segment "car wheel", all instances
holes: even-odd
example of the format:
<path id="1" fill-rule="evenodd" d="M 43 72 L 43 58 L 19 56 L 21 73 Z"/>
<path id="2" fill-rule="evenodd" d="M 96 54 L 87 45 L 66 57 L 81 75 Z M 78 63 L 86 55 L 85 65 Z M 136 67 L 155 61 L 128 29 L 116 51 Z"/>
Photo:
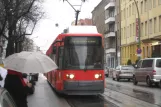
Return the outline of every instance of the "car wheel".
<path id="1" fill-rule="evenodd" d="M 128 79 L 129 83 L 131 79 Z"/>
<path id="2" fill-rule="evenodd" d="M 113 79 L 114 80 L 115 80 L 114 76 Z"/>
<path id="3" fill-rule="evenodd" d="M 135 76 L 133 76 L 133 84 L 136 85 L 137 85 L 138 81 L 137 81 Z"/>
<path id="4" fill-rule="evenodd" d="M 108 77 L 108 74 L 105 74 L 106 77 Z"/>
<path id="5" fill-rule="evenodd" d="M 117 81 L 121 80 L 120 79 L 118 75 L 117 77 Z"/>
<path id="6" fill-rule="evenodd" d="M 159 87 L 159 83 L 155 83 L 155 86 L 158 87 Z"/>
<path id="7" fill-rule="evenodd" d="M 152 83 L 149 76 L 148 76 L 146 80 L 147 85 L 150 87 L 152 86 Z"/>

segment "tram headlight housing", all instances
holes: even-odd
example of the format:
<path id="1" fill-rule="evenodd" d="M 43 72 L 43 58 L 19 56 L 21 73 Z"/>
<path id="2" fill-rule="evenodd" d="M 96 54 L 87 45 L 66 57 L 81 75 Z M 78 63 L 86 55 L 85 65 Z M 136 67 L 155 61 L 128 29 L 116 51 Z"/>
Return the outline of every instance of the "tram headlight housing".
<path id="1" fill-rule="evenodd" d="M 72 79 L 76 76 L 73 74 L 68 74 L 65 76 L 69 79 Z"/>
<path id="2" fill-rule="evenodd" d="M 93 76 L 97 79 L 102 78 L 102 74 L 96 74 Z"/>

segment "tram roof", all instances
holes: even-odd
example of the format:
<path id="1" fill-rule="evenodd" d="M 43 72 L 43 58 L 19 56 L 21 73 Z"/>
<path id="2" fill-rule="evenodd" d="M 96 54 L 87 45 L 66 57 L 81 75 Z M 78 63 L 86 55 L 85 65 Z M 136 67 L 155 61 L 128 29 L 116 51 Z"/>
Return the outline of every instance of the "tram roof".
<path id="1" fill-rule="evenodd" d="M 96 33 L 98 33 L 96 26 L 71 26 L 67 28 L 67 33 L 81 33 L 79 34 L 83 33 L 87 33 L 85 34 L 91 33 L 89 34 L 93 33 L 91 34 Z"/>

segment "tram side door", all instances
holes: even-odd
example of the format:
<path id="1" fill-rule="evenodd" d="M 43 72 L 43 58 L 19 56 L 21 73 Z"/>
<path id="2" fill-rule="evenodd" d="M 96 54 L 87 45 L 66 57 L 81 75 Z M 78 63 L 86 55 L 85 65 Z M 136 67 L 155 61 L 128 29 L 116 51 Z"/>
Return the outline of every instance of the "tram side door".
<path id="1" fill-rule="evenodd" d="M 57 55 L 58 51 L 57 46 L 54 46 L 53 49 L 53 54 L 52 58 L 54 62 L 58 65 L 57 62 Z M 57 69 L 53 71 L 52 76 L 52 84 L 56 85 L 57 76 L 56 75 Z"/>

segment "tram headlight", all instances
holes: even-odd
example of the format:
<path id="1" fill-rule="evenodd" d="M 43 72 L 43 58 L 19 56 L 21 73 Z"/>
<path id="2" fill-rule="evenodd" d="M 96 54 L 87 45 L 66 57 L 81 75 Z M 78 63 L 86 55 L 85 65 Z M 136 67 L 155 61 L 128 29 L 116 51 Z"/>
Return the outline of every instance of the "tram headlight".
<path id="1" fill-rule="evenodd" d="M 95 78 L 98 79 L 98 78 L 102 78 L 102 75 L 100 74 L 95 74 Z"/>
<path id="2" fill-rule="evenodd" d="M 74 74 L 68 74 L 65 76 L 69 79 L 73 79 L 75 77 Z"/>

